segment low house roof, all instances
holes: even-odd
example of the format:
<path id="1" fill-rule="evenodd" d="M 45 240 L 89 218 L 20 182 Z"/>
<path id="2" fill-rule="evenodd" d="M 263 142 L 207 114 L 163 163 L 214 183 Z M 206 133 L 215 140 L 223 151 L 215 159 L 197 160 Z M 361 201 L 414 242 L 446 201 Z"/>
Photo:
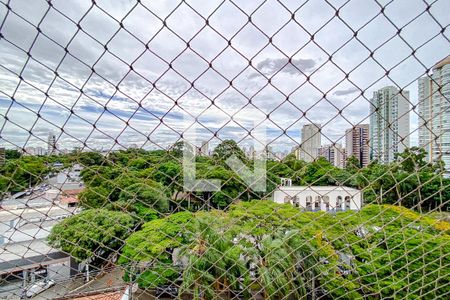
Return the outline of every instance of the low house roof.
<path id="1" fill-rule="evenodd" d="M 351 187 L 343 186 L 281 186 L 277 188 L 277 189 L 281 191 L 296 191 L 300 192 L 304 191 L 323 192 L 339 191 L 356 192 L 360 192 L 360 190 Z"/>
<path id="2" fill-rule="evenodd" d="M 79 201 L 77 197 L 67 196 L 62 196 L 60 200 L 61 203 L 67 204 L 74 203 L 78 203 Z"/>
<path id="3" fill-rule="evenodd" d="M 120 290 L 121 291 L 107 292 L 103 292 L 95 294 L 89 294 L 82 296 L 74 297 L 71 299 L 82 300 L 121 300 L 124 294 L 124 291 Z"/>
<path id="4" fill-rule="evenodd" d="M 85 189 L 82 188 L 80 189 L 70 189 L 62 191 L 63 195 L 72 196 L 73 196 L 77 195 Z"/>

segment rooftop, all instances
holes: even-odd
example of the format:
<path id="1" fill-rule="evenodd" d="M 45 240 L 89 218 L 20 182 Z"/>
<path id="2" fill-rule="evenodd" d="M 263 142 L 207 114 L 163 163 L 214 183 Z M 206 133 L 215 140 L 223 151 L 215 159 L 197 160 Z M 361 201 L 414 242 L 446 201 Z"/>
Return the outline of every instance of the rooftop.
<path id="1" fill-rule="evenodd" d="M 450 55 L 448 56 L 437 63 L 433 67 L 433 69 L 435 69 L 443 67 L 445 65 L 450 64 Z"/>
<path id="2" fill-rule="evenodd" d="M 27 220 L 39 218 L 45 218 L 45 219 L 53 217 L 68 215 L 72 215 L 77 212 L 78 208 L 65 207 L 61 207 L 57 205 L 51 205 L 51 206 L 36 208 L 22 208 L 6 210 L 0 211 L 0 222 L 3 223 L 19 218 L 23 220 Z"/>
<path id="3" fill-rule="evenodd" d="M 282 191 L 284 190 L 286 191 L 291 190 L 300 191 L 304 190 L 321 191 L 328 191 L 326 192 L 337 190 L 351 191 L 355 191 L 359 192 L 359 190 L 351 187 L 343 186 L 281 186 L 277 189 Z"/>
<path id="4" fill-rule="evenodd" d="M 42 239 L 36 239 L 36 240 L 18 243 L 8 244 L 0 248 L 0 274 L 1 274 L 19 271 L 25 268 L 31 268 L 51 263 L 60 262 L 68 259 L 69 255 L 51 247 Z"/>
<path id="5" fill-rule="evenodd" d="M 23 242 L 7 244 L 0 247 L 0 264 L 6 262 L 14 260 L 23 259 L 43 255 L 47 256 L 51 253 L 56 253 L 60 250 L 55 249 L 48 245 L 45 239 L 37 239 Z"/>
<path id="6" fill-rule="evenodd" d="M 73 298 L 73 299 L 80 300 L 118 300 L 122 299 L 123 293 L 123 291 L 115 291 L 117 292 L 104 293 L 98 294 L 94 294 L 83 296 Z"/>

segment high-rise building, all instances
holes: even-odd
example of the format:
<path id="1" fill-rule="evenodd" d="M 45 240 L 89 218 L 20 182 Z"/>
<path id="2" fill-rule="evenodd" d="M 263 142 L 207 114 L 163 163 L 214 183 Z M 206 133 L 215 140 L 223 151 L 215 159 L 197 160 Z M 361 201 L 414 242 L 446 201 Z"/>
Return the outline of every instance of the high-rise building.
<path id="1" fill-rule="evenodd" d="M 326 145 L 319 148 L 319 156 L 323 157 L 333 165 L 339 168 L 343 168 L 345 164 L 345 150 L 340 144 L 336 144 L 334 145 Z"/>
<path id="2" fill-rule="evenodd" d="M 301 137 L 302 141 L 297 152 L 297 158 L 304 161 L 308 162 L 312 162 L 318 157 L 319 153 L 319 149 L 321 146 L 321 124 L 311 123 L 313 124 L 308 124 L 304 125 L 301 131 Z"/>
<path id="3" fill-rule="evenodd" d="M 376 159 L 382 163 L 388 163 L 395 160 L 395 155 L 404 151 L 405 148 L 409 147 L 410 123 L 409 110 L 409 91 L 400 91 L 396 88 L 392 86 L 388 86 L 374 92 L 370 107 L 370 159 Z"/>
<path id="4" fill-rule="evenodd" d="M 45 148 L 43 147 L 37 146 L 39 147 L 35 147 L 35 155 L 45 155 Z"/>
<path id="5" fill-rule="evenodd" d="M 35 147 L 26 147 L 25 150 L 24 155 L 36 155 L 35 150 L 36 150 Z"/>
<path id="6" fill-rule="evenodd" d="M 444 161 L 446 168 L 446 176 L 450 176 L 450 81 L 450 55 L 445 58 L 434 66 L 432 75 L 428 75 L 420 78 L 418 83 L 419 93 L 419 146 L 424 148 L 427 152 L 427 158 L 428 162 L 440 159 Z"/>
<path id="7" fill-rule="evenodd" d="M 256 155 L 255 148 L 253 145 L 250 145 L 248 148 L 248 152 L 246 153 L 248 158 L 253 159 L 254 159 Z"/>
<path id="8" fill-rule="evenodd" d="M 56 136 L 51 132 L 50 131 L 48 138 L 47 147 L 47 153 L 48 155 L 55 154 L 57 150 Z"/>
<path id="9" fill-rule="evenodd" d="M 348 157 L 353 156 L 358 159 L 359 163 L 361 167 L 366 167 L 369 163 L 370 159 L 369 154 L 370 150 L 369 143 L 369 124 L 359 124 L 351 128 L 346 130 L 346 154 Z"/>
<path id="10" fill-rule="evenodd" d="M 200 149 L 200 155 L 203 155 L 208 156 L 209 154 L 209 141 L 202 141 L 202 143 Z"/>
<path id="11" fill-rule="evenodd" d="M 267 147 L 266 145 L 264 152 L 265 150 L 266 159 L 273 160 L 275 160 L 277 158 L 274 151 L 272 146 L 267 145 Z"/>

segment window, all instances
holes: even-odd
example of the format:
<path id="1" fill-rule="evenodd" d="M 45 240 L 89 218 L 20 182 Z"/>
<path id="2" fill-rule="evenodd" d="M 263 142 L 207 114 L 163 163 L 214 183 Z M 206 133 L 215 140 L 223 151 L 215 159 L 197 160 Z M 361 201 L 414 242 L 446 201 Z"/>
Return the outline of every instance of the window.
<path id="1" fill-rule="evenodd" d="M 315 199 L 314 208 L 316 211 L 320 210 L 321 198 L 321 196 L 316 196 Z"/>
<path id="2" fill-rule="evenodd" d="M 326 211 L 329 211 L 330 209 L 330 205 L 329 196 L 323 196 L 323 203 L 324 201 Z"/>
<path id="3" fill-rule="evenodd" d="M 293 203 L 294 207 L 300 207 L 300 203 L 299 198 L 298 196 L 294 196 L 293 199 Z"/>
<path id="4" fill-rule="evenodd" d="M 336 203 L 336 210 L 338 211 L 342 210 L 342 196 L 337 196 Z"/>
<path id="5" fill-rule="evenodd" d="M 346 196 L 345 199 L 345 210 L 350 210 L 351 198 L 350 196 Z"/>
<path id="6" fill-rule="evenodd" d="M 312 209 L 312 196 L 307 196 L 306 199 L 306 209 L 307 211 L 311 211 Z"/>

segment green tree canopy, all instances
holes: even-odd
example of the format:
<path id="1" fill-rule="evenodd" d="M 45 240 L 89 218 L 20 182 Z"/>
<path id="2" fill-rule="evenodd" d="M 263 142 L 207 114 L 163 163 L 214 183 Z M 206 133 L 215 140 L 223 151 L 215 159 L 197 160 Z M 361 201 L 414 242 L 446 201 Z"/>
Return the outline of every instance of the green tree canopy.
<path id="1" fill-rule="evenodd" d="M 230 157 L 234 155 L 239 159 L 244 162 L 247 161 L 246 155 L 243 151 L 237 144 L 234 140 L 225 140 L 216 147 L 213 152 L 213 157 L 223 162 L 227 160 Z"/>
<path id="2" fill-rule="evenodd" d="M 418 147 L 413 147 L 409 148 L 406 148 L 403 153 L 397 154 L 397 159 L 400 163 L 403 170 L 407 172 L 412 172 L 421 171 L 427 164 L 426 160 L 425 162 L 426 153 L 425 149 Z"/>
<path id="3" fill-rule="evenodd" d="M 137 271 L 139 285 L 143 288 L 155 287 L 182 278 L 181 292 L 187 292 L 212 298 L 223 289 L 239 290 L 245 295 L 257 290 L 270 299 L 279 299 L 289 294 L 297 299 L 319 295 L 314 287 L 320 287 L 321 295 L 330 298 L 364 299 L 373 295 L 379 298 L 391 297 L 393 292 L 400 298 L 417 298 L 423 293 L 430 294 L 434 298 L 441 298 L 449 292 L 448 285 L 440 283 L 447 282 L 450 274 L 446 269 L 449 262 L 443 253 L 450 253 L 449 223 L 418 214 L 404 208 L 388 205 L 367 205 L 361 211 L 343 212 L 333 215 L 322 212 L 301 213 L 291 205 L 277 204 L 271 201 L 252 201 L 232 205 L 228 212 L 217 211 L 190 213 L 179 213 L 144 224 L 141 230 L 128 237 L 119 262 L 128 265 L 134 263 L 146 266 Z M 416 270 L 420 270 L 421 280 L 414 280 Z"/>
<path id="4" fill-rule="evenodd" d="M 107 161 L 104 156 L 97 152 L 79 152 L 81 153 L 77 153 L 74 160 L 84 166 L 90 166 L 106 164 L 108 162 Z"/>
<path id="5" fill-rule="evenodd" d="M 88 209 L 79 214 L 66 219 L 53 227 L 48 239 L 50 245 L 69 253 L 78 260 L 84 260 L 94 255 L 100 255 L 104 257 L 108 254 L 120 248 L 125 240 L 133 230 L 135 224 L 135 220 L 127 214 L 119 212 L 115 212 L 102 209 Z"/>
<path id="6" fill-rule="evenodd" d="M 144 183 L 136 183 L 129 186 L 122 191 L 119 196 L 119 200 L 123 203 L 127 203 L 129 205 L 139 204 L 144 206 L 155 210 L 161 213 L 168 211 L 169 207 L 169 199 L 163 191 L 161 186 L 156 182 L 148 181 Z"/>
<path id="7" fill-rule="evenodd" d="M 91 187 L 86 187 L 78 196 L 79 201 L 81 206 L 88 209 L 93 208 L 101 208 L 108 204 L 109 204 L 109 200 L 110 190 L 102 186 L 93 186 Z"/>
<path id="8" fill-rule="evenodd" d="M 353 155 L 352 155 L 348 157 L 345 163 L 345 169 L 351 173 L 356 173 L 361 167 L 361 163 L 358 159 L 358 158 Z"/>
<path id="9" fill-rule="evenodd" d="M 21 157 L 22 155 L 23 154 L 19 151 L 14 149 L 6 149 L 5 152 L 5 159 L 8 160 L 13 159 L 17 159 Z"/>
<path id="10" fill-rule="evenodd" d="M 23 156 L 19 158 L 11 160 L 7 160 L 4 166 L 0 167 L 0 192 L 10 192 L 14 193 L 23 191 L 29 187 L 42 182 L 45 176 L 50 172 L 50 168 L 46 164 L 45 160 L 41 157 Z"/>

